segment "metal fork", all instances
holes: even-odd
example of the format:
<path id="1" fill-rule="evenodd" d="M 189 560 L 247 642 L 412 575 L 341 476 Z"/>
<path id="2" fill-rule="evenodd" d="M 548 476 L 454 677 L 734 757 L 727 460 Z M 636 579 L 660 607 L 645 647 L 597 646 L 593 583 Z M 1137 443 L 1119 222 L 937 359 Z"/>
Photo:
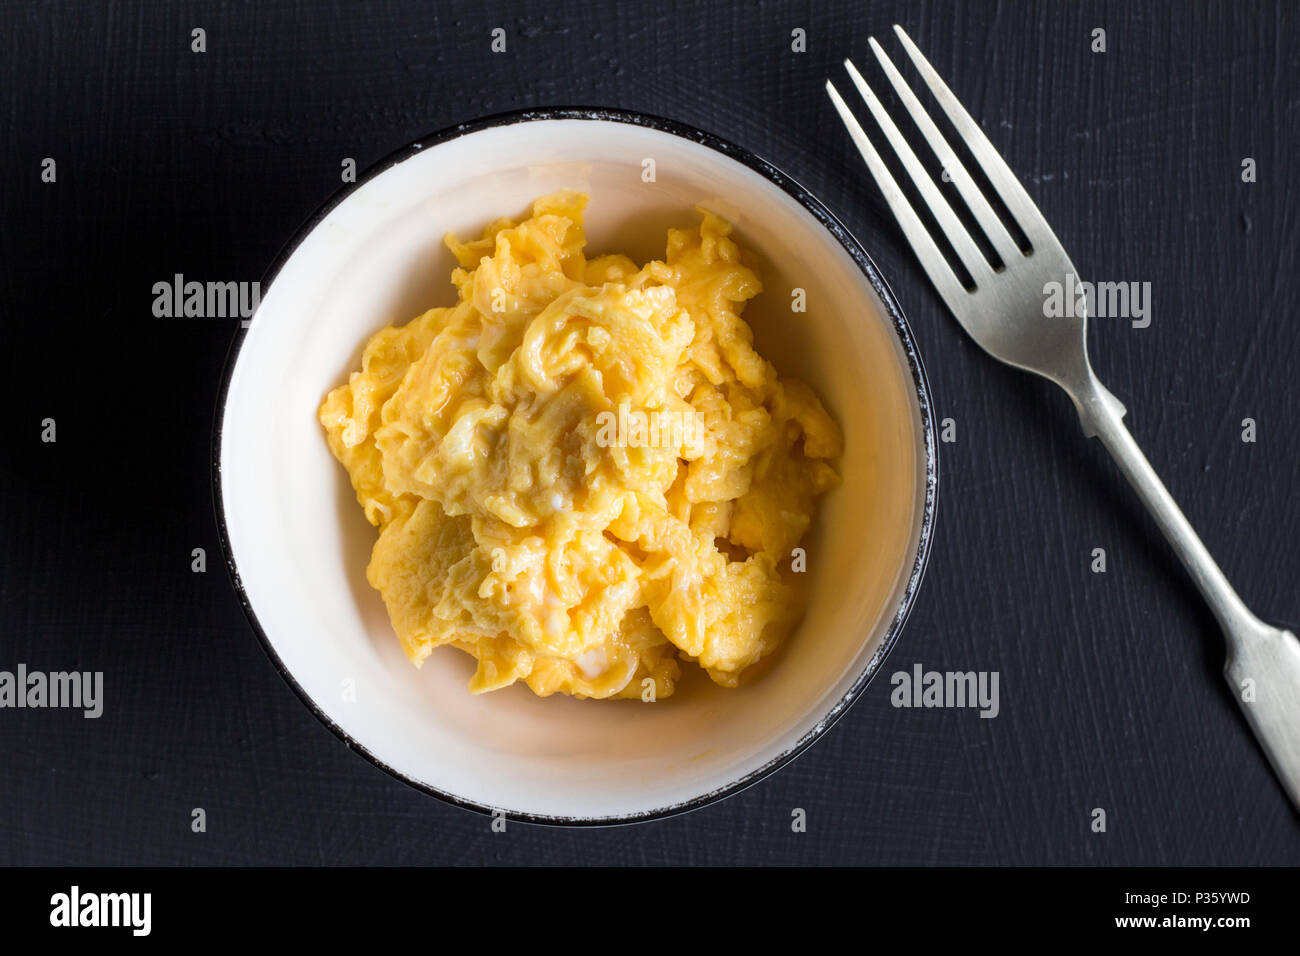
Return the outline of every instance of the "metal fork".
<path id="1" fill-rule="evenodd" d="M 1029 242 L 1027 252 L 1021 249 L 880 44 L 872 37 L 869 45 L 904 106 L 998 258 L 994 263 L 983 253 L 857 69 L 846 59 L 847 72 L 972 282 L 972 287 L 954 271 L 833 84 L 827 81 L 827 92 L 932 284 L 967 333 L 994 358 L 1050 379 L 1073 400 L 1086 436 L 1098 437 L 1147 507 L 1213 611 L 1227 638 L 1225 677 L 1292 802 L 1300 809 L 1300 644 L 1293 633 L 1264 624 L 1242 602 L 1153 469 L 1122 420 L 1127 410 L 1095 377 L 1086 350 L 1086 310 L 1076 302 L 1065 317 L 1049 317 L 1044 298 L 1050 288 L 1069 288 L 1078 274 L 1046 220 L 1000 155 L 905 32 L 894 26 L 906 52 L 997 195 Z"/>

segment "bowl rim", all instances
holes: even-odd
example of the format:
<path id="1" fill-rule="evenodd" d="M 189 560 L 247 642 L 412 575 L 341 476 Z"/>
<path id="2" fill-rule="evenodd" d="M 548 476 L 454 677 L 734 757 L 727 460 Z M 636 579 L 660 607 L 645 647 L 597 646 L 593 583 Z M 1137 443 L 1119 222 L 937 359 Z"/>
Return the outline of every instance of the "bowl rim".
<path id="1" fill-rule="evenodd" d="M 410 777 L 383 761 L 336 723 L 316 703 L 284 665 L 259 620 L 241 580 L 230 543 L 222 493 L 222 438 L 229 390 L 248 328 L 238 326 L 228 349 L 216 397 L 211 437 L 211 489 L 216 525 L 226 568 L 246 619 L 276 671 L 312 713 L 350 749 L 404 784 L 449 804 L 484 815 L 503 814 L 510 821 L 546 826 L 588 828 L 629 825 L 668 818 L 704 807 L 740 793 L 794 761 L 825 734 L 863 692 L 893 648 L 913 608 L 930 555 L 935 519 L 939 468 L 930 387 L 912 331 L 892 289 L 860 242 L 822 202 L 791 176 L 748 149 L 684 123 L 644 112 L 604 107 L 545 107 L 507 111 L 452 125 L 394 150 L 358 174 L 355 182 L 342 186 L 302 223 L 281 248 L 261 279 L 262 298 L 296 249 L 332 211 L 361 186 L 396 165 L 428 149 L 481 131 L 535 121 L 576 120 L 620 123 L 647 128 L 695 142 L 751 169 L 785 192 L 817 220 L 848 253 L 881 300 L 906 359 L 918 405 L 925 466 L 923 507 L 915 556 L 894 615 L 877 648 L 851 686 L 814 727 L 777 756 L 726 785 L 679 803 L 627 815 L 591 817 L 522 813 L 503 810 L 447 792 Z"/>

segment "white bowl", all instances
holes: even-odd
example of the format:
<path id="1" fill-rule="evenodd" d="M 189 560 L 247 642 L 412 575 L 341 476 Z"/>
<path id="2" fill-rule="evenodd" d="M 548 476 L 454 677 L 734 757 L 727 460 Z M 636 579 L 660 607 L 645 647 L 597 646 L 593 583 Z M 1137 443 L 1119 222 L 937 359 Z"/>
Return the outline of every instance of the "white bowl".
<path id="1" fill-rule="evenodd" d="M 214 435 L 214 493 L 228 565 L 250 621 L 280 672 L 314 712 L 349 745 L 404 781 L 459 805 L 545 824 L 608 824 L 665 816 L 732 794 L 797 756 L 841 714 L 879 667 L 909 612 L 928 555 L 937 473 L 927 386 L 910 332 L 892 294 L 861 247 L 825 208 L 792 180 L 746 151 L 670 121 L 604 109 L 521 112 L 466 124 L 405 148 L 371 170 L 302 229 L 263 284 L 261 308 L 231 348 Z M 804 622 L 763 677 L 736 690 L 721 689 L 697 674 L 671 698 L 655 703 L 538 698 L 521 685 L 478 697 L 466 692 L 474 662 L 456 649 L 439 648 L 419 671 L 405 657 L 364 571 L 377 532 L 365 521 L 343 470 L 330 455 L 315 413 L 323 396 L 358 366 L 361 346 L 379 327 L 455 301 L 443 233 L 473 236 L 497 216 L 523 216 L 534 198 L 564 186 L 588 191 L 588 252 L 627 251 L 640 261 L 663 255 L 666 228 L 698 221 L 692 207 L 702 203 L 734 223 L 739 240 L 762 257 L 765 290 L 746 310 L 759 349 L 781 372 L 811 382 L 846 433 L 842 487 L 825 498 L 806 546 L 811 597 Z M 795 286 L 806 290 L 807 312 L 790 309 Z M 648 159 L 654 159 L 655 182 L 642 181 Z"/>

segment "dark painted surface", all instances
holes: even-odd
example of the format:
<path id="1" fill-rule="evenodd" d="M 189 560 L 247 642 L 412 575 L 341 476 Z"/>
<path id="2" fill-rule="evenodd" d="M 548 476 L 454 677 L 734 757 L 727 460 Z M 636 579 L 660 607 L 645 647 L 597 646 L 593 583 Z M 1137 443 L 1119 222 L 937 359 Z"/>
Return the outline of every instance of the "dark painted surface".
<path id="1" fill-rule="evenodd" d="M 557 4 L 535 14 L 497 5 L 346 4 L 40 5 L 2 10 L 0 268 L 4 481 L 0 494 L 0 669 L 104 670 L 107 704 L 98 721 L 64 711 L 0 710 L 0 863 L 202 862 L 1300 863 L 1300 822 L 1273 781 L 1219 675 L 1223 650 L 1213 622 L 1098 446 L 1082 439 L 1067 402 L 1045 385 L 990 362 L 964 338 L 925 284 L 820 91 L 845 54 L 868 61 L 867 37 L 903 23 L 1024 180 L 1087 278 L 1152 283 L 1151 326 L 1097 320 L 1090 341 L 1097 371 L 1130 409 L 1129 425 L 1247 601 L 1274 622 L 1300 626 L 1295 357 L 1300 55 L 1293 43 L 1300 17 L 1286 4 L 823 4 L 687 5 L 660 15 L 647 4 Z M 364 166 L 409 140 L 452 123 L 507 109 L 573 103 L 625 107 L 683 120 L 751 148 L 804 183 L 855 230 L 895 288 L 923 349 L 939 416 L 955 419 L 957 442 L 945 445 L 935 554 L 909 627 L 884 669 L 998 670 L 1002 713 L 894 709 L 880 679 L 822 742 L 781 773 L 731 800 L 681 818 L 630 828 L 579 833 L 516 825 L 494 835 L 486 819 L 421 796 L 349 752 L 294 698 L 258 646 L 220 567 L 206 471 L 212 404 L 232 329 L 218 321 L 153 319 L 151 285 L 174 275 L 255 281 L 299 223 L 336 189 L 344 156 Z M 194 547 L 208 549 L 208 573 L 189 572 Z M 508 52 L 490 53 L 491 29 L 506 28 Z M 190 52 L 191 28 L 207 30 L 207 53 Z M 40 182 L 42 158 L 57 159 L 57 183 Z M 791 809 L 807 810 L 807 833 L 790 832 Z M 57 419 L 58 443 L 39 441 L 45 417 Z M 190 832 L 193 807 L 207 810 L 207 833 Z M 1107 833 L 1090 832 L 1094 807 L 1107 809 Z M 808 52 L 790 52 L 793 28 L 807 30 Z M 1093 28 L 1107 30 L 1107 53 L 1090 52 Z M 1107 550 L 1107 574 L 1088 570 L 1096 547 Z M 1256 159 L 1258 182 L 1241 182 L 1243 158 Z M 1256 419 L 1258 441 L 1241 442 L 1242 419 Z"/>

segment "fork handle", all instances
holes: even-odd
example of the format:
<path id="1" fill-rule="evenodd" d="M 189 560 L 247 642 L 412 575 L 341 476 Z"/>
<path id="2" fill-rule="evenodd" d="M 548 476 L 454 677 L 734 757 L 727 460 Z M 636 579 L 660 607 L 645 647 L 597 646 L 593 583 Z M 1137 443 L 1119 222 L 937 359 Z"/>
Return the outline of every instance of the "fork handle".
<path id="1" fill-rule="evenodd" d="M 1261 623 L 1239 597 L 1171 495 L 1123 422 L 1126 409 L 1100 382 L 1093 381 L 1094 394 L 1078 401 L 1081 420 L 1086 433 L 1099 439 L 1142 500 L 1210 606 L 1223 629 L 1228 635 Z"/>
<path id="2" fill-rule="evenodd" d="M 1099 439 L 1141 498 L 1212 609 L 1225 634 L 1228 653 L 1224 672 L 1237 700 L 1296 808 L 1300 810 L 1300 642 L 1293 633 L 1269 626 L 1257 618 L 1240 599 L 1124 424 L 1125 407 L 1091 375 L 1087 388 L 1072 391 L 1086 433 Z"/>

